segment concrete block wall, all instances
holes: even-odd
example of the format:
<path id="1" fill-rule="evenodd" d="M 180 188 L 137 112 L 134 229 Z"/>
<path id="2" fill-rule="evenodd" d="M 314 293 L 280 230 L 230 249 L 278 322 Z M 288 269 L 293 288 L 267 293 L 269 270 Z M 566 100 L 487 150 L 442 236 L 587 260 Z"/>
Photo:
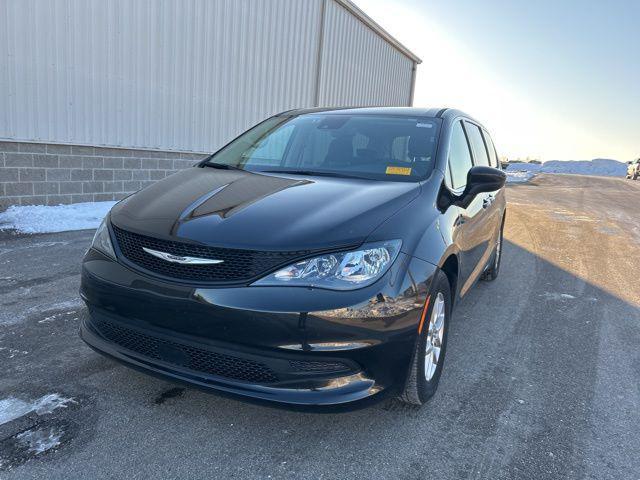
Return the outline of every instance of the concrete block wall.
<path id="1" fill-rule="evenodd" d="M 0 212 L 12 205 L 52 205 L 96 201 L 117 200 L 183 168 L 190 167 L 203 158 L 205 154 L 81 146 L 0 141 Z"/>

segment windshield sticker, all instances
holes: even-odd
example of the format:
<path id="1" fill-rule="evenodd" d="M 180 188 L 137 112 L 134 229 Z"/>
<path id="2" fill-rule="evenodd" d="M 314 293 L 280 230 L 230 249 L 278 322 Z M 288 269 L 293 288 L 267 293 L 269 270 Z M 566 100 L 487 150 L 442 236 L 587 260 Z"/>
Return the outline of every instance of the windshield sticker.
<path id="1" fill-rule="evenodd" d="M 402 167 L 388 166 L 386 169 L 386 174 L 389 175 L 411 175 L 412 169 L 413 168 L 407 167 Z"/>
<path id="2" fill-rule="evenodd" d="M 417 122 L 416 127 L 421 128 L 431 128 L 434 126 L 430 123 L 418 123 Z"/>

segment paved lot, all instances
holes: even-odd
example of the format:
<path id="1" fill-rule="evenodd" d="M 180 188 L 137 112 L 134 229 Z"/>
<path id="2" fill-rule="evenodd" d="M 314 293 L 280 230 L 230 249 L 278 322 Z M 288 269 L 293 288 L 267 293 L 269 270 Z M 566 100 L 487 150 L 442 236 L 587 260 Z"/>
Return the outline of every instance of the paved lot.
<path id="1" fill-rule="evenodd" d="M 497 282 L 479 284 L 458 307 L 451 328 L 445 368 L 437 395 L 422 409 L 407 408 L 391 400 L 365 410 L 340 414 L 297 413 L 248 404 L 180 387 L 130 370 L 96 355 L 77 338 L 79 262 L 90 241 L 92 231 L 19 237 L 0 236 L 0 401 L 35 401 L 53 392 L 69 400 L 57 409 L 42 408 L 0 425 L 0 479 L 37 478 L 386 478 L 598 478 L 639 479 L 640 467 L 640 182 L 577 176 L 540 176 L 531 184 L 510 187 L 504 266 Z M 48 439 L 60 444 L 38 455 L 34 450 Z M 29 450 L 26 445 L 40 434 L 42 442 Z"/>

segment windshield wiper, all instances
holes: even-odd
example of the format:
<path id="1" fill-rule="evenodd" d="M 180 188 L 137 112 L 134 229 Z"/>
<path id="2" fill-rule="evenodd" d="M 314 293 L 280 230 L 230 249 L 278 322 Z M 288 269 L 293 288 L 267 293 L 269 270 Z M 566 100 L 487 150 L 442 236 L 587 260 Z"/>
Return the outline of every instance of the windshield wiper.
<path id="1" fill-rule="evenodd" d="M 246 171 L 242 168 L 234 165 L 226 164 L 215 162 L 213 162 L 208 159 L 207 159 L 200 164 L 201 167 L 209 167 L 218 169 L 231 170 L 235 170 Z"/>
<path id="2" fill-rule="evenodd" d="M 279 170 L 261 170 L 261 172 L 266 173 L 279 173 L 295 175 L 321 176 L 333 177 L 356 178 L 361 178 L 363 177 L 336 172 L 325 172 L 321 171 L 301 170 L 290 170 L 283 169 Z"/>

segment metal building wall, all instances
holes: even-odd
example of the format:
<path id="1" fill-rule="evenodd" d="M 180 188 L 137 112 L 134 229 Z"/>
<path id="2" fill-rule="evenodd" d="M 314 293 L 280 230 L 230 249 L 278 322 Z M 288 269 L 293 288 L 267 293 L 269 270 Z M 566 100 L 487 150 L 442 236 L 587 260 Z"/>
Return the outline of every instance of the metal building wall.
<path id="1" fill-rule="evenodd" d="M 321 5 L 320 1 L 280 0 L 0 0 L 0 139 L 189 151 L 210 151 L 268 115 L 288 108 L 311 106 L 314 100 Z"/>
<path id="2" fill-rule="evenodd" d="M 410 106 L 412 102 L 412 81 L 414 61 L 406 56 L 375 32 L 336 0 L 326 1 L 324 15 L 323 42 L 321 59 L 319 93 L 318 104 L 324 106 L 357 105 L 386 106 Z"/>
<path id="3" fill-rule="evenodd" d="M 409 105 L 413 62 L 345 8 L 351 4 L 345 0 L 0 0 L 0 139 L 46 143 L 152 149 L 168 151 L 211 152 L 252 124 L 280 110 L 317 105 Z"/>

